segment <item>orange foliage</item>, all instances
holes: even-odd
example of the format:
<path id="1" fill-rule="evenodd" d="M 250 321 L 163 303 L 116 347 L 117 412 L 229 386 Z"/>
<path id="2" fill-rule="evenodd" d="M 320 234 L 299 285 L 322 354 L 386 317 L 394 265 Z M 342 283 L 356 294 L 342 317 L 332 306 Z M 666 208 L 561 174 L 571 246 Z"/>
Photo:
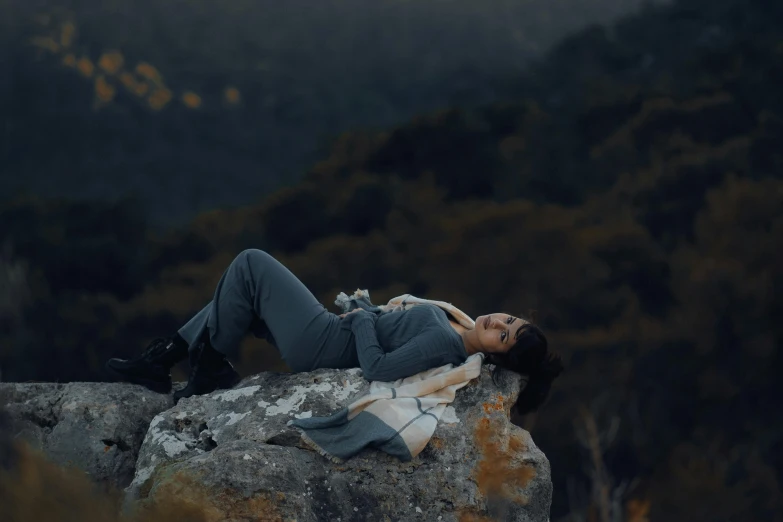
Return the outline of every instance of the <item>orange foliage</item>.
<path id="1" fill-rule="evenodd" d="M 69 21 L 64 23 L 61 29 L 60 40 L 60 44 L 64 47 L 69 47 L 73 42 L 74 37 L 76 32 L 76 29 L 73 23 Z"/>
<path id="2" fill-rule="evenodd" d="M 225 101 L 233 105 L 239 103 L 241 99 L 241 95 L 238 89 L 234 87 L 227 87 L 224 92 Z"/>
<path id="3" fill-rule="evenodd" d="M 160 110 L 168 104 L 172 97 L 172 94 L 170 90 L 164 87 L 159 87 L 152 92 L 148 98 L 148 102 L 151 108 L 155 110 Z"/>
<path id="4" fill-rule="evenodd" d="M 141 97 L 146 95 L 149 90 L 149 85 L 144 81 L 140 81 L 131 73 L 126 71 L 121 73 L 119 77 L 121 82 L 129 92 Z"/>
<path id="5" fill-rule="evenodd" d="M 81 470 L 61 468 L 24 445 L 18 447 L 18 459 L 16 468 L 8 471 L 0 470 L 0 504 L 3 514 L 2 519 L 17 522 L 27 522 L 56 520 L 62 522 L 161 522 L 173 520 L 188 522 L 206 522 L 210 519 L 207 515 L 211 506 L 188 499 L 169 497 L 131 513 L 125 514 L 120 513 L 120 492 L 99 490 Z"/>
<path id="6" fill-rule="evenodd" d="M 137 74 L 149 80 L 162 85 L 162 77 L 157 69 L 153 66 L 145 62 L 142 62 L 137 65 L 135 70 Z"/>
<path id="7" fill-rule="evenodd" d="M 86 77 L 91 77 L 94 71 L 94 64 L 90 59 L 86 57 L 82 57 L 77 63 L 77 69 Z"/>
<path id="8" fill-rule="evenodd" d="M 115 87 L 108 83 L 103 75 L 97 75 L 95 82 L 95 90 L 96 98 L 102 103 L 107 103 L 111 101 L 114 97 L 116 93 Z"/>
<path id="9" fill-rule="evenodd" d="M 202 99 L 199 95 L 195 93 L 190 91 L 186 91 L 182 96 L 182 100 L 183 104 L 192 109 L 196 109 L 200 107 L 202 103 Z"/>
<path id="10" fill-rule="evenodd" d="M 120 50 L 109 50 L 102 53 L 95 64 L 89 57 L 84 56 L 77 60 L 74 54 L 69 53 L 62 56 L 62 62 L 65 66 L 75 68 L 85 77 L 90 78 L 94 75 L 96 67 L 102 71 L 103 75 L 96 77 L 94 84 L 96 100 L 99 104 L 107 103 L 116 97 L 116 88 L 107 82 L 105 75 L 119 77 L 120 81 L 127 90 L 138 97 L 147 96 L 147 103 L 154 110 L 162 110 L 172 99 L 174 94 L 164 83 L 161 73 L 155 66 L 146 62 L 139 62 L 133 71 L 122 70 L 126 60 Z M 73 22 L 67 21 L 62 24 L 59 37 L 59 41 L 50 36 L 36 36 L 30 40 L 33 45 L 55 54 L 61 53 L 63 47 L 72 46 L 77 30 Z M 199 109 L 203 103 L 202 97 L 194 92 L 186 90 L 181 96 L 182 104 L 191 109 Z M 225 87 L 224 98 L 227 103 L 233 105 L 240 103 L 241 95 L 236 87 Z M 155 86 L 151 90 L 150 82 Z"/>
<path id="11" fill-rule="evenodd" d="M 113 50 L 111 51 L 103 52 L 98 62 L 99 67 L 109 74 L 113 75 L 118 73 L 121 69 L 124 63 L 124 57 L 119 51 Z"/>
<path id="12" fill-rule="evenodd" d="M 126 60 L 120 50 L 111 50 L 103 52 L 95 64 L 88 56 L 83 56 L 77 60 L 73 53 L 65 54 L 62 58 L 63 65 L 77 69 L 84 77 L 92 78 L 97 67 L 104 73 L 96 78 L 94 84 L 96 100 L 99 104 L 107 103 L 116 97 L 116 88 L 107 81 L 104 75 L 119 76 L 120 81 L 127 90 L 138 97 L 148 96 L 147 101 L 152 110 L 162 110 L 171 100 L 174 94 L 164 85 L 161 73 L 152 65 L 146 62 L 139 62 L 135 68 L 136 75 L 129 71 L 122 71 Z M 63 47 L 69 47 L 73 43 L 77 30 L 74 24 L 69 21 L 62 24 L 58 42 L 52 36 L 36 36 L 31 39 L 32 45 L 56 54 L 61 52 Z M 201 96 L 187 90 L 181 97 L 183 104 L 194 110 L 202 105 Z M 240 98 L 239 91 L 232 87 L 225 90 L 226 101 L 237 104 Z M 149 81 L 157 87 L 150 93 Z"/>
<path id="13" fill-rule="evenodd" d="M 626 522 L 649 522 L 649 517 L 648 519 L 651 504 L 649 500 L 630 499 L 626 504 Z"/>

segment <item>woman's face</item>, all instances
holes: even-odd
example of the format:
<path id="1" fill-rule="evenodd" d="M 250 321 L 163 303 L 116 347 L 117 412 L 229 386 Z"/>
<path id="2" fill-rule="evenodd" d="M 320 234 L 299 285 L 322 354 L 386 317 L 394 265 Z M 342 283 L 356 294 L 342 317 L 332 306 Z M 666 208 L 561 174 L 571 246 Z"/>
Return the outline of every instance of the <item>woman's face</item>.
<path id="1" fill-rule="evenodd" d="M 529 323 L 522 319 L 507 314 L 499 313 L 496 313 L 478 317 L 475 321 L 475 331 L 477 340 L 483 352 L 490 353 L 505 353 L 514 345 L 522 327 Z"/>

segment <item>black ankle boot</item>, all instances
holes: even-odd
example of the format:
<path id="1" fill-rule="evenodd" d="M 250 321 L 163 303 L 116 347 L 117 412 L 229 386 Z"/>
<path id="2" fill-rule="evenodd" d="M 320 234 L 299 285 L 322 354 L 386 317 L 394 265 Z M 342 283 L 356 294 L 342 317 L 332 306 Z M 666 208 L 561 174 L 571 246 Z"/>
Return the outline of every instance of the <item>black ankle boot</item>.
<path id="1" fill-rule="evenodd" d="M 175 405 L 180 399 L 197 395 L 207 394 L 218 389 L 230 388 L 237 384 L 241 379 L 239 375 L 224 355 L 216 350 L 207 342 L 202 342 L 199 349 L 191 354 L 191 373 L 186 387 L 174 393 Z"/>
<path id="2" fill-rule="evenodd" d="M 142 385 L 153 391 L 161 393 L 170 393 L 172 386 L 170 371 L 175 364 L 187 357 L 188 350 L 186 345 L 180 340 L 176 343 L 173 338 L 159 338 L 152 341 L 143 353 L 135 358 L 126 360 L 117 358 L 110 359 L 105 366 L 109 373 L 118 380 Z"/>

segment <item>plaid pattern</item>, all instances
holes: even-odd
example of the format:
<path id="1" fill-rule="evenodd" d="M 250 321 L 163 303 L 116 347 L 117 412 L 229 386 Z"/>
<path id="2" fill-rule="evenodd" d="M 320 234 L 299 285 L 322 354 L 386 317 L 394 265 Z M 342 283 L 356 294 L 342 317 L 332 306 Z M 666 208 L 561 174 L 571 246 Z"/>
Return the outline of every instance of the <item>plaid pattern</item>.
<path id="1" fill-rule="evenodd" d="M 411 459 L 422 451 L 432 436 L 446 406 L 454 400 L 456 391 L 480 375 L 483 354 L 473 354 L 462 364 L 456 367 L 450 364 L 428 370 L 409 377 L 392 382 L 372 382 L 368 393 L 330 417 L 292 420 L 288 423 L 300 429 L 305 442 L 326 457 L 338 462 L 351 457 L 367 447 L 374 447 L 406 461 Z"/>

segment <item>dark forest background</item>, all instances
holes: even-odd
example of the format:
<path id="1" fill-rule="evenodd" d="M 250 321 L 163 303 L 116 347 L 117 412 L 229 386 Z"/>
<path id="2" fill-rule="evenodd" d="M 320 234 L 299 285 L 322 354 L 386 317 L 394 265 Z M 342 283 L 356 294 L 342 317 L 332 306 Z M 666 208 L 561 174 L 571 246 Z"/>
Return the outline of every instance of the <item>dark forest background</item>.
<path id="1" fill-rule="evenodd" d="M 9 104 L 0 134 L 4 139 L 0 196 L 25 192 L 41 196 L 104 198 L 136 196 L 153 226 L 183 225 L 202 211 L 220 206 L 253 203 L 282 185 L 297 182 L 305 170 L 327 155 L 337 134 L 355 128 L 387 128 L 424 111 L 453 106 L 470 107 L 518 92 L 506 82 L 523 72 L 528 62 L 566 33 L 592 22 L 609 20 L 647 0 L 549 0 L 545 3 L 514 0 L 375 0 L 330 0 L 281 2 L 274 0 L 109 0 L 0 0 L 0 103 Z"/>
<path id="2" fill-rule="evenodd" d="M 501 310 L 534 315 L 568 365 L 541 412 L 518 420 L 550 458 L 555 489 L 552 521 L 606 521 L 610 509 L 627 521 L 783 521 L 783 423 L 780 381 L 783 296 L 783 3 L 758 0 L 684 0 L 643 8 L 610 24 L 596 25 L 624 12 L 622 2 L 551 2 L 539 7 L 522 2 L 319 2 L 317 8 L 259 2 L 122 2 L 71 2 L 64 8 L 2 0 L 0 22 L 0 137 L 0 320 L 0 367 L 4 381 L 103 380 L 102 362 L 110 356 L 135 354 L 153 337 L 172 332 L 207 301 L 226 264 L 244 248 L 263 248 L 279 258 L 329 306 L 338 292 L 367 287 L 377 303 L 405 292 L 452 302 L 472 315 Z M 249 338 L 235 355 L 242 373 L 285 369 L 272 347 Z"/>

